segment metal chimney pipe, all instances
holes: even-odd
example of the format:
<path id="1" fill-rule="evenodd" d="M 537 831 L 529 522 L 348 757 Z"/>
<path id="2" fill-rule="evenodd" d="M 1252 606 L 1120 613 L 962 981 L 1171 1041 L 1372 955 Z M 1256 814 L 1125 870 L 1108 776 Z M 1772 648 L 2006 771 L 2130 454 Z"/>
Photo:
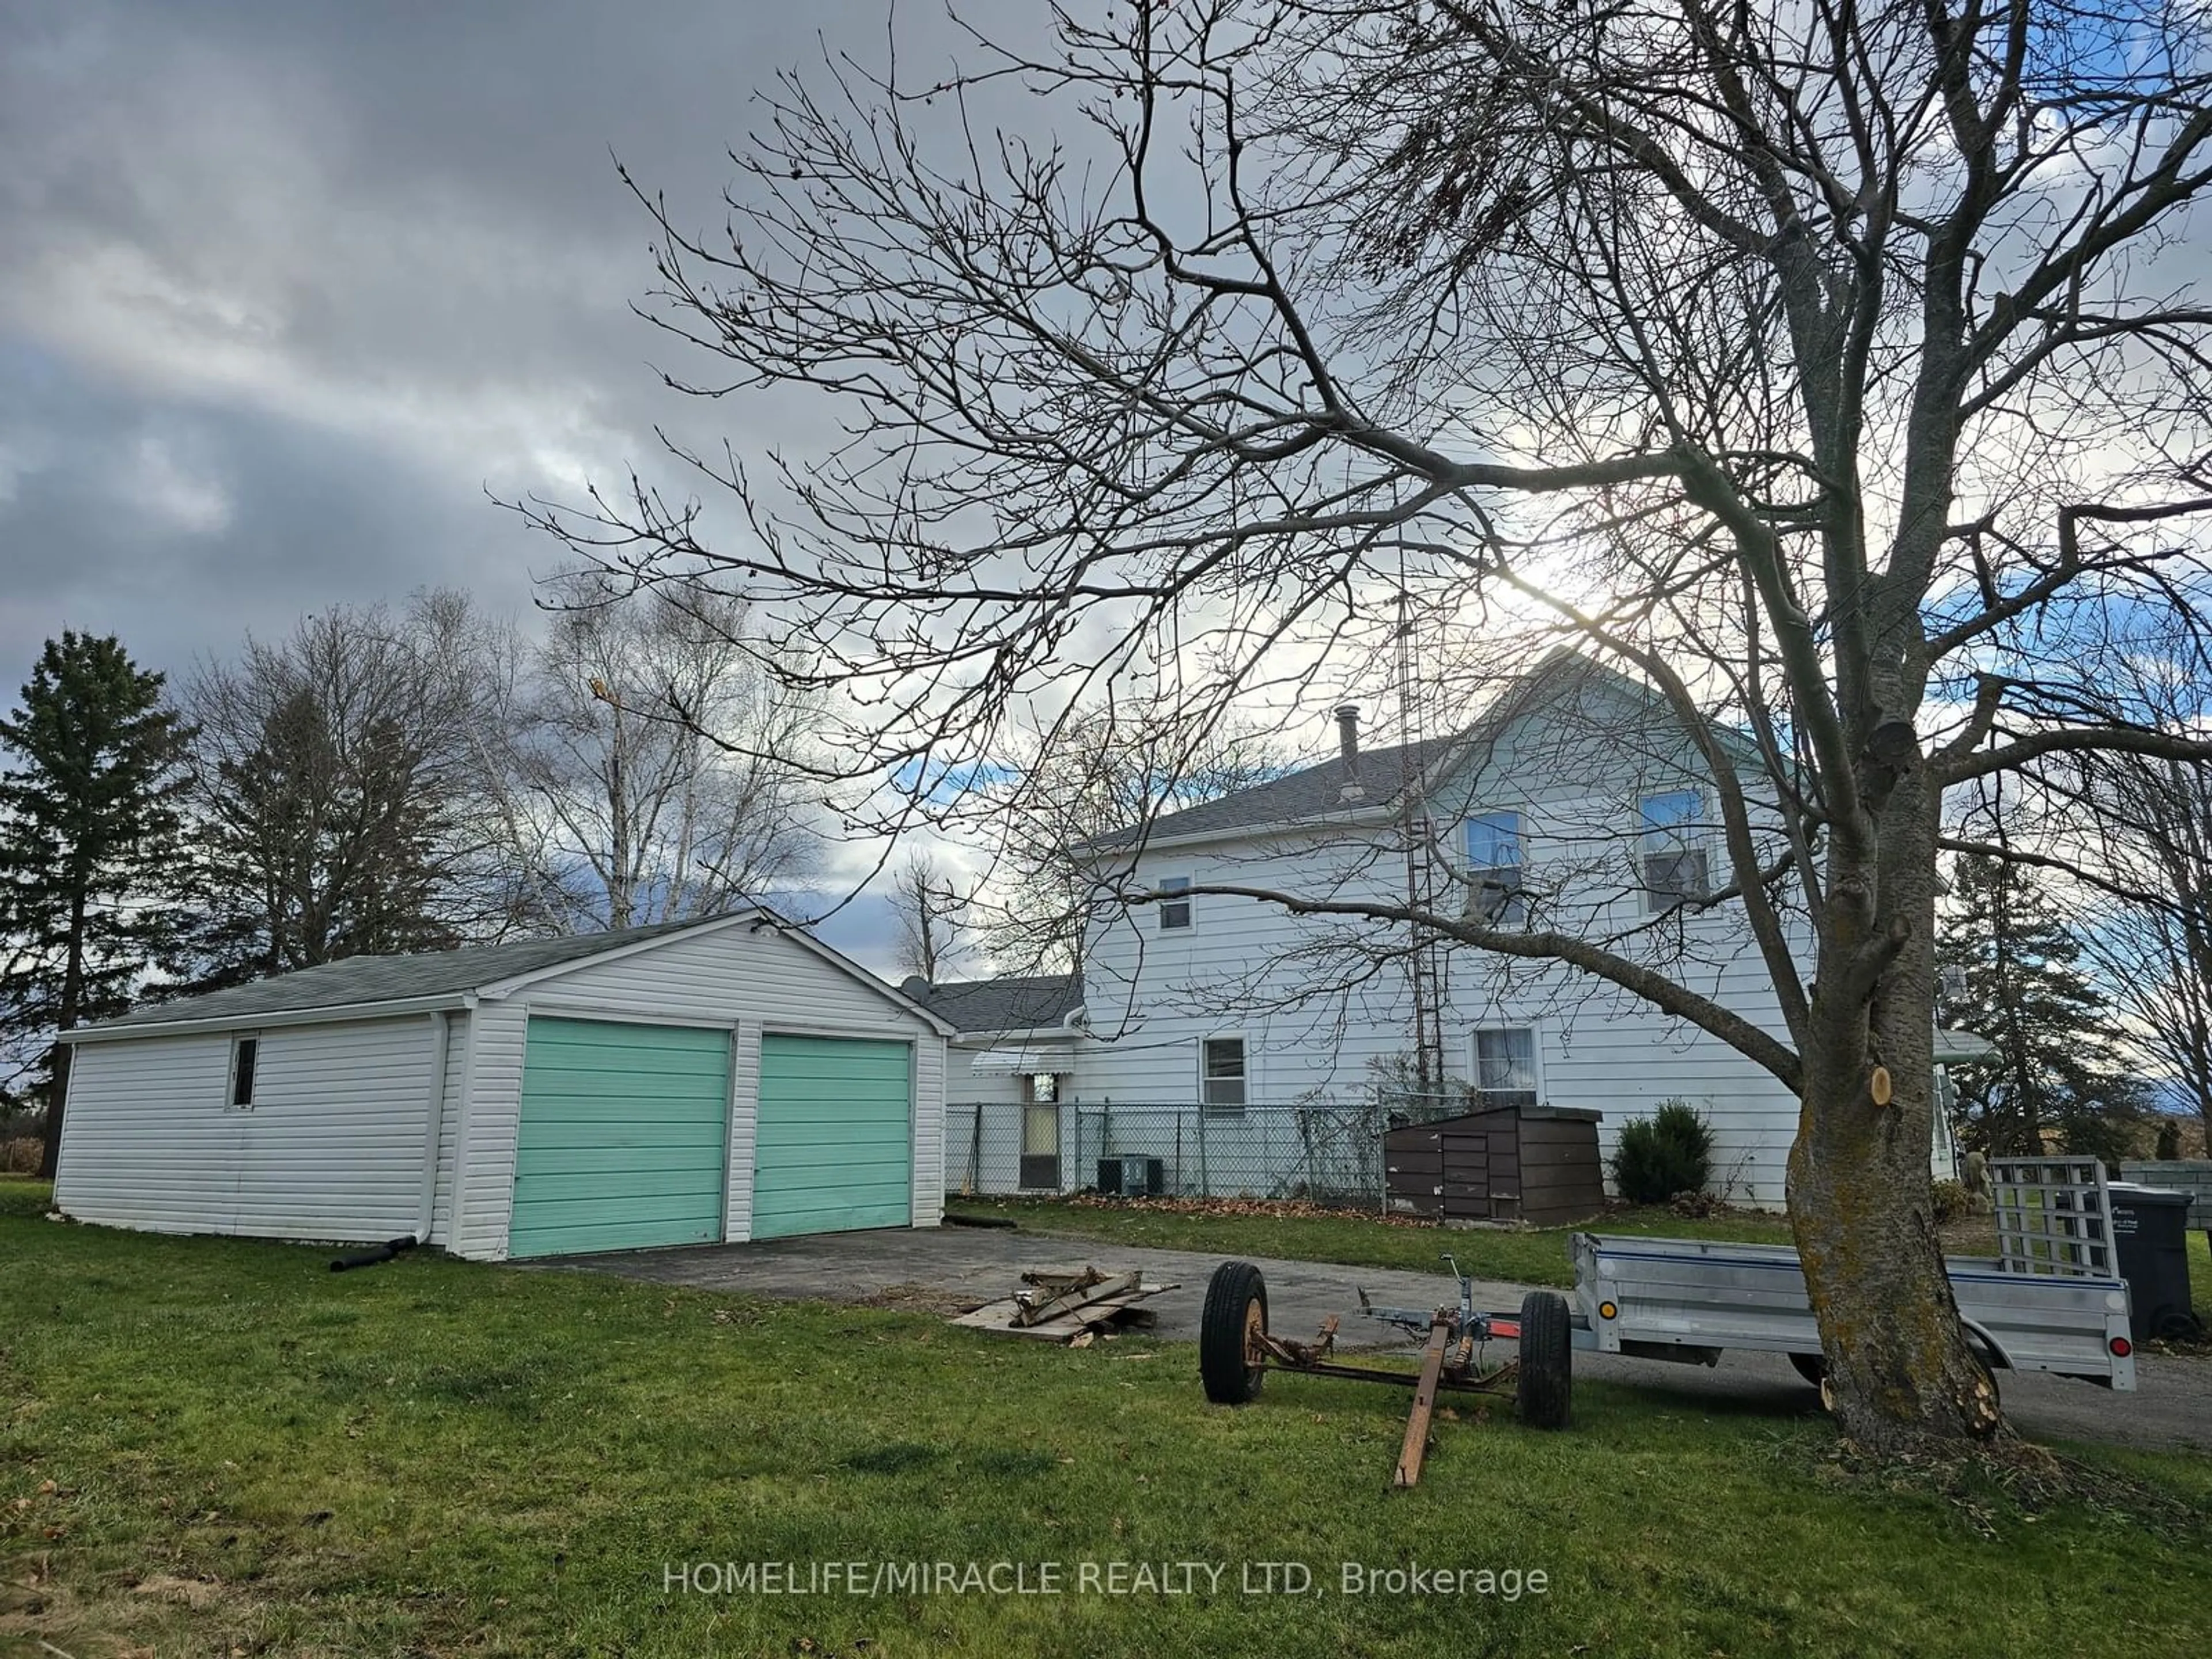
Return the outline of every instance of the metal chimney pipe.
<path id="1" fill-rule="evenodd" d="M 1346 702 L 1335 708 L 1334 714 L 1339 727 L 1340 753 L 1345 774 L 1340 793 L 1340 800 L 1350 801 L 1362 799 L 1365 794 L 1358 773 L 1359 708 L 1357 704 Z"/>

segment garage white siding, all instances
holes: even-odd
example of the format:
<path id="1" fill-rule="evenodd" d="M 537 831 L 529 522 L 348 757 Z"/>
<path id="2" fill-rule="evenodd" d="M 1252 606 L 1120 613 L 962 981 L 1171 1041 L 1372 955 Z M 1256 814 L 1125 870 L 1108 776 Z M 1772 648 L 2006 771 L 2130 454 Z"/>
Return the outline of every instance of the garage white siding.
<path id="1" fill-rule="evenodd" d="M 454 1178 L 467 1077 L 470 1016 L 464 1011 L 450 1014 L 441 1120 L 431 1243 L 451 1249 Z"/>
<path id="2" fill-rule="evenodd" d="M 945 1121 L 944 1108 L 947 1044 L 930 1036 L 917 1033 L 915 1054 L 915 1084 L 916 1110 L 914 1123 L 914 1155 L 915 1179 L 913 1198 L 913 1225 L 934 1226 L 940 1224 L 944 1214 Z"/>
<path id="3" fill-rule="evenodd" d="M 732 1114 L 729 1158 L 727 1162 L 728 1188 L 725 1208 L 727 1240 L 734 1242 L 750 1240 L 753 1177 L 757 1144 L 757 1111 L 762 1031 L 758 1021 L 742 1023 L 738 1031 L 733 1065 Z"/>
<path id="4" fill-rule="evenodd" d="M 504 1259 L 510 1218 L 526 1035 L 527 1009 L 520 1003 L 481 1003 L 471 1015 L 471 1054 L 460 1143 L 460 1194 L 455 1253 L 478 1259 Z"/>
<path id="5" fill-rule="evenodd" d="M 276 1027 L 261 1031 L 252 1109 L 228 1106 L 230 1032 L 79 1044 L 74 1060 L 55 1204 L 77 1219 L 157 1231 L 351 1241 L 380 1240 L 414 1233 L 419 1225 L 433 1063 L 433 1027 L 428 1017 Z"/>

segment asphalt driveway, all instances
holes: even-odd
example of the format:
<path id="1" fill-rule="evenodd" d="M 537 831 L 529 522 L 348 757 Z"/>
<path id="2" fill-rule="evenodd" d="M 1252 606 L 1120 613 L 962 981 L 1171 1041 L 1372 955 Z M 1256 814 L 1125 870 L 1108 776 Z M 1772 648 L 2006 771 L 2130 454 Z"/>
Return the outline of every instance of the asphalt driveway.
<path id="1" fill-rule="evenodd" d="M 1156 1312 L 1156 1337 L 1195 1342 L 1206 1284 L 1220 1257 L 1001 1230 L 951 1227 L 822 1235 L 738 1245 L 708 1246 L 575 1257 L 544 1265 L 774 1298 L 912 1308 L 949 1314 L 1012 1294 L 1023 1271 L 1142 1270 L 1147 1282 L 1179 1285 L 1144 1304 Z M 2029 1372 L 2002 1376 L 2005 1407 L 2027 1435 L 2151 1449 L 2212 1452 L 2212 1359 L 2149 1355 L 2138 1358 L 2138 1393 L 2120 1395 L 2081 1382 Z M 1577 1352 L 1578 1374 L 1673 1393 L 1686 1410 L 1796 1414 L 1819 1410 L 1815 1396 L 1779 1356 L 1732 1351 L 1713 1369 Z M 1352 1314 L 1363 1287 L 1377 1304 L 1425 1308 L 1455 1296 L 1449 1275 L 1262 1259 L 1273 1328 L 1303 1337 L 1330 1313 Z M 1397 1346 L 1393 1328 L 1347 1316 L 1339 1346 Z M 1477 1280 L 1476 1305 L 1495 1312 L 1516 1309 L 1525 1287 Z"/>

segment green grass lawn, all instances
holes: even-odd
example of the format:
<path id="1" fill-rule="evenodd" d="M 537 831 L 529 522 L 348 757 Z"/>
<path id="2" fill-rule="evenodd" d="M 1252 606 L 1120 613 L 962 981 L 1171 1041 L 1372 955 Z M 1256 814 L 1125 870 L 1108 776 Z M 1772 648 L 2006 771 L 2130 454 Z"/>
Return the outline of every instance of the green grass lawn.
<path id="1" fill-rule="evenodd" d="M 147 1237 L 43 1222 L 44 1189 L 15 1182 L 0 1198 L 0 1651 L 175 1655 L 1237 1654 L 1942 1655 L 2179 1653 L 2200 1640 L 2212 1470 L 2196 1459 L 2086 1455 L 2136 1476 L 2178 1506 L 2134 1516 L 2061 1504 L 2036 1514 L 1994 1486 L 1963 1503 L 1915 1480 L 1844 1475 L 1818 1416 L 1738 1414 L 1662 1393 L 1586 1386 L 1568 1433 L 1524 1432 L 1504 1413 L 1443 1422 L 1420 1488 L 1387 1491 L 1407 1400 L 1394 1389 L 1282 1376 L 1248 1410 L 1206 1405 L 1189 1347 L 1123 1340 L 1075 1352 L 958 1330 L 916 1315 L 762 1303 L 577 1274 L 483 1267 L 428 1255 L 333 1276 L 325 1251 L 236 1241 Z M 1054 1565 L 1064 1594 L 690 1594 L 668 1581 L 685 1563 L 953 1563 Z M 1344 1594 L 1342 1563 L 1404 1566 L 1544 1572 L 1542 1595 Z M 1081 1570 L 1187 1561 L 1224 1569 L 1219 1589 L 1193 1595 L 1081 1592 Z M 1297 1562 L 1321 1593 L 1292 1597 L 1240 1593 L 1265 1562 Z"/>

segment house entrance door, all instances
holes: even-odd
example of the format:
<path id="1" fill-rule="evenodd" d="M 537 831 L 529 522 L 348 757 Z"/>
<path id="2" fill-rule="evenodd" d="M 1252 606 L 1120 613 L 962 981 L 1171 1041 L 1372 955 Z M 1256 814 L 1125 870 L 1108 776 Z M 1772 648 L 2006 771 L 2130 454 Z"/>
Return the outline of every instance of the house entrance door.
<path id="1" fill-rule="evenodd" d="M 1050 1073 L 1027 1075 L 1022 1078 L 1023 1134 L 1018 1183 L 1024 1189 L 1061 1190 L 1059 1076 Z"/>

